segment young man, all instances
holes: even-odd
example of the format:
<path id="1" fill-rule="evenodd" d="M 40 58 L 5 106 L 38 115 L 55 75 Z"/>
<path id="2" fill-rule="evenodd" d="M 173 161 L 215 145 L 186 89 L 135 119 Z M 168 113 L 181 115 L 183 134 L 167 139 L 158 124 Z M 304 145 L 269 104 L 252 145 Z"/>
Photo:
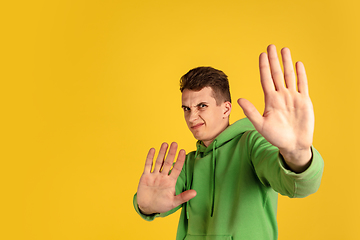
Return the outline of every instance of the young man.
<path id="1" fill-rule="evenodd" d="M 265 109 L 262 116 L 250 102 L 240 98 L 238 102 L 247 117 L 229 125 L 229 115 L 231 111 L 231 102 L 227 77 L 223 72 L 209 67 L 202 67 L 191 70 L 181 78 L 182 104 L 187 125 L 197 140 L 197 150 L 186 155 L 184 150 L 180 150 L 176 163 L 172 165 L 177 149 L 177 143 L 172 143 L 165 159 L 165 154 L 168 147 L 166 143 L 162 144 L 153 171 L 151 171 L 155 150 L 150 149 L 134 200 L 134 208 L 144 219 L 151 220 L 159 216 L 164 217 L 182 208 L 176 239 L 194 240 L 207 239 L 211 240 L 224 239 L 277 239 L 277 229 L 276 214 L 278 193 L 291 197 L 304 197 L 317 191 L 322 177 L 323 161 L 320 155 L 312 146 L 314 126 L 314 116 L 312 104 L 309 96 L 304 65 L 300 62 L 296 63 L 297 84 L 289 49 L 285 48 L 281 51 L 284 68 L 284 75 L 281 69 L 275 46 L 271 44 L 268 48 L 268 54 L 264 53 L 260 54 L 260 71 L 261 81 L 265 96 Z"/>

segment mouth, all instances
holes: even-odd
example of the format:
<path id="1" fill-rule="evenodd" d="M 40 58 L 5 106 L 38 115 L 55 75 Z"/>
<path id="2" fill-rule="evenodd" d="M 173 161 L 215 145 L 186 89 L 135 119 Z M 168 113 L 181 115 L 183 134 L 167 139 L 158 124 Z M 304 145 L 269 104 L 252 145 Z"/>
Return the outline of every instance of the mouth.
<path id="1" fill-rule="evenodd" d="M 204 125 L 204 123 L 201 123 L 197 124 L 193 126 L 190 127 L 192 128 L 190 129 L 195 130 L 199 128 Z"/>

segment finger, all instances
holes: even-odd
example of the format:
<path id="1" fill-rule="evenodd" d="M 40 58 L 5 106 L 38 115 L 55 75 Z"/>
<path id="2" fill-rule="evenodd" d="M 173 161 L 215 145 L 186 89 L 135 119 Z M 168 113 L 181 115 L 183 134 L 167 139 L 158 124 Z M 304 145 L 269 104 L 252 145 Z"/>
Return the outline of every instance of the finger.
<path id="1" fill-rule="evenodd" d="M 196 192 L 195 190 L 191 189 L 192 190 L 188 190 L 181 193 L 179 195 L 175 196 L 174 201 L 174 205 L 175 205 L 174 207 L 180 206 L 179 205 L 184 203 L 195 197 L 197 193 Z"/>
<path id="2" fill-rule="evenodd" d="M 177 149 L 178 146 L 176 142 L 173 142 L 170 146 L 170 148 L 167 156 L 164 162 L 162 172 L 163 173 L 168 175 L 169 171 L 173 164 L 175 157 Z"/>
<path id="3" fill-rule="evenodd" d="M 283 48 L 281 51 L 283 61 L 284 71 L 285 82 L 288 89 L 296 91 L 296 86 L 295 82 L 296 80 L 294 71 L 293 64 L 290 51 L 288 48 Z"/>
<path id="4" fill-rule="evenodd" d="M 155 155 L 155 149 L 153 148 L 151 148 L 148 153 L 145 164 L 144 173 L 150 173 L 152 168 L 154 155 Z"/>
<path id="5" fill-rule="evenodd" d="M 241 99 L 238 99 L 238 103 L 242 109 L 243 109 L 244 113 L 252 123 L 257 130 L 261 129 L 263 118 L 262 116 L 255 107 L 252 103 L 247 100 L 243 98 L 239 98 Z"/>
<path id="6" fill-rule="evenodd" d="M 267 55 L 266 53 L 261 53 L 259 57 L 259 66 L 261 83 L 263 90 L 264 94 L 267 95 L 270 93 L 276 91 L 271 74 L 270 67 Z"/>
<path id="7" fill-rule="evenodd" d="M 175 179 L 177 179 L 179 175 L 182 170 L 184 162 L 185 162 L 186 154 L 185 150 L 181 149 L 179 152 L 176 163 L 175 163 L 173 168 L 169 176 Z"/>
<path id="8" fill-rule="evenodd" d="M 163 143 L 161 146 L 158 156 L 155 163 L 154 171 L 153 171 L 154 173 L 159 172 L 163 164 L 164 159 L 168 146 L 168 144 L 167 143 Z"/>
<path id="9" fill-rule="evenodd" d="M 297 62 L 296 65 L 296 69 L 298 81 L 298 89 L 299 93 L 300 93 L 304 94 L 309 95 L 308 88 L 308 83 L 305 68 L 302 62 Z"/>
<path id="10" fill-rule="evenodd" d="M 267 51 L 268 51 L 268 55 L 271 73 L 274 84 L 277 91 L 283 89 L 284 89 L 284 79 L 280 63 L 279 59 L 277 54 L 275 45 L 269 45 Z"/>

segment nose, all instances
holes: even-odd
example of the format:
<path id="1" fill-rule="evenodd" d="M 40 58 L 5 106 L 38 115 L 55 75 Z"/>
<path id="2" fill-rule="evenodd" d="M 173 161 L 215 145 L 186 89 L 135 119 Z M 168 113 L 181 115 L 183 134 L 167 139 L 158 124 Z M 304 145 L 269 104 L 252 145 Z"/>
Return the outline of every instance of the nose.
<path id="1" fill-rule="evenodd" d="M 199 118 L 199 114 L 197 110 L 195 109 L 191 111 L 190 110 L 189 118 L 189 122 L 192 122 L 190 123 L 194 122 Z"/>

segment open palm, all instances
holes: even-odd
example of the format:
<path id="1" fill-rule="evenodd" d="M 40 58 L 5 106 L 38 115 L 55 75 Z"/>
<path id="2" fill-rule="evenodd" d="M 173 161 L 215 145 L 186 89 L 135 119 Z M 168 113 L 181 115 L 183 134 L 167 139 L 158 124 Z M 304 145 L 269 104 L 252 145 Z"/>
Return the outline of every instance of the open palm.
<path id="1" fill-rule="evenodd" d="M 289 49 L 285 48 L 281 51 L 284 69 L 283 74 L 274 44 L 268 47 L 268 54 L 264 53 L 260 55 L 259 63 L 261 82 L 265 97 L 265 108 L 262 116 L 251 103 L 245 99 L 239 99 L 237 103 L 242 107 L 245 114 L 253 124 L 257 131 L 268 141 L 273 145 L 279 148 L 281 152 L 291 152 L 304 150 L 309 150 L 312 143 L 314 128 L 314 113 L 312 103 L 308 91 L 307 79 L 304 66 L 301 62 L 296 62 L 296 75 L 295 73 Z"/>
<path id="2" fill-rule="evenodd" d="M 166 159 L 164 158 L 168 147 L 167 143 L 163 143 L 158 154 L 153 171 L 151 171 L 153 163 L 153 159 L 155 154 L 155 149 L 150 149 L 146 161 L 144 171 L 140 179 L 140 180 L 137 192 L 137 201 L 140 209 L 144 214 L 161 213 L 168 211 L 189 200 L 194 197 L 196 194 L 195 190 L 188 190 L 176 196 L 175 187 L 177 179 L 182 169 L 186 155 L 184 150 L 180 150 L 178 156 L 177 160 L 170 174 L 168 174 L 173 164 L 177 149 L 177 143 L 172 143 Z"/>

